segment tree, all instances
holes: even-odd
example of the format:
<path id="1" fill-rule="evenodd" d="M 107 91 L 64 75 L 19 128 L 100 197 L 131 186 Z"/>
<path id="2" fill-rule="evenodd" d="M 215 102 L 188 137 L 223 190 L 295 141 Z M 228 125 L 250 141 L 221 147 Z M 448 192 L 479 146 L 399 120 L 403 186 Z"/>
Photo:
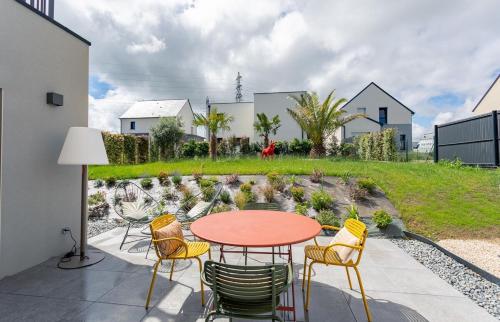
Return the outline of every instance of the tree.
<path id="1" fill-rule="evenodd" d="M 259 136 L 263 137 L 264 141 L 264 147 L 269 147 L 269 134 L 271 133 L 274 135 L 276 135 L 278 128 L 281 126 L 279 116 L 275 115 L 270 121 L 265 113 L 257 113 L 257 117 L 258 121 L 255 122 L 254 125 L 255 130 L 259 133 Z"/>
<path id="2" fill-rule="evenodd" d="M 157 124 L 150 129 L 151 136 L 154 142 L 154 145 L 159 147 L 160 153 L 160 159 L 169 157 L 170 156 L 174 156 L 175 146 L 179 143 L 183 136 L 184 132 L 182 128 L 183 124 L 180 118 L 168 117 L 162 117 Z"/>
<path id="3" fill-rule="evenodd" d="M 343 98 L 335 100 L 332 90 L 324 101 L 320 103 L 319 96 L 315 92 L 303 94 L 299 96 L 290 96 L 296 103 L 295 109 L 286 109 L 291 116 L 299 125 L 307 135 L 312 144 L 312 148 L 310 152 L 310 157 L 316 158 L 326 155 L 325 138 L 331 135 L 340 127 L 356 118 L 365 117 L 361 114 L 342 116 L 346 112 L 339 107 L 347 100 Z"/>
<path id="4" fill-rule="evenodd" d="M 217 135 L 219 131 L 229 131 L 230 129 L 229 124 L 233 121 L 233 117 L 225 113 L 218 113 L 217 108 L 213 106 L 208 116 L 201 114 L 195 113 L 194 116 L 193 125 L 198 126 L 204 126 L 209 130 L 210 134 L 210 147 L 209 149 L 212 160 L 215 160 L 217 156 Z"/>

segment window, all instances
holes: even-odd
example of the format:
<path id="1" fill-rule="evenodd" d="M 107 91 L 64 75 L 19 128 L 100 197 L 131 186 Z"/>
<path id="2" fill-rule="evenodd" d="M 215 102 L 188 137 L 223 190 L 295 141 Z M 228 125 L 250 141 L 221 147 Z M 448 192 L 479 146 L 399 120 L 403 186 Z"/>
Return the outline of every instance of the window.
<path id="1" fill-rule="evenodd" d="M 130 124 L 130 128 L 131 130 L 135 130 L 136 126 L 136 122 L 135 121 L 131 121 Z"/>
<path id="2" fill-rule="evenodd" d="M 358 106 L 357 111 L 358 114 L 362 114 L 366 115 L 366 107 L 359 107 Z"/>
<path id="3" fill-rule="evenodd" d="M 383 126 L 384 125 L 388 123 L 387 114 L 387 107 L 380 107 L 379 110 L 379 124 L 380 122 Z"/>
<path id="4" fill-rule="evenodd" d="M 400 150 L 406 150 L 406 136 L 407 135 L 404 134 L 400 135 Z"/>

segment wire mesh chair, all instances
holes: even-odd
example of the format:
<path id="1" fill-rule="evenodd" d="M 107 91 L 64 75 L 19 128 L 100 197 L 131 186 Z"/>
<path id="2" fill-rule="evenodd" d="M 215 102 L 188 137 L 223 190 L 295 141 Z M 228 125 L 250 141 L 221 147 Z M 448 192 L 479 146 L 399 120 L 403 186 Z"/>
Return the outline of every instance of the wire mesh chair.
<path id="1" fill-rule="evenodd" d="M 187 199 L 182 201 L 180 207 L 175 213 L 177 219 L 184 227 L 188 227 L 191 223 L 200 218 L 204 216 L 209 214 L 213 208 L 218 197 L 222 190 L 222 183 L 218 182 L 212 187 L 207 187 L 201 190 L 198 194 L 194 195 Z M 207 196 L 210 198 L 203 200 L 203 196 Z M 211 195 L 207 193 L 210 189 Z"/>
<path id="2" fill-rule="evenodd" d="M 141 235 L 132 235 L 128 233 L 132 225 L 148 225 L 154 218 L 164 213 L 164 208 L 162 204 L 153 198 L 150 194 L 133 182 L 127 181 L 123 181 L 118 184 L 115 190 L 113 203 L 115 212 L 124 220 L 128 223 L 127 229 L 120 246 L 120 250 L 121 250 L 128 237 L 143 237 L 140 239 L 133 240 L 136 241 L 149 238 L 150 233 L 147 226 L 143 227 L 141 230 Z"/>

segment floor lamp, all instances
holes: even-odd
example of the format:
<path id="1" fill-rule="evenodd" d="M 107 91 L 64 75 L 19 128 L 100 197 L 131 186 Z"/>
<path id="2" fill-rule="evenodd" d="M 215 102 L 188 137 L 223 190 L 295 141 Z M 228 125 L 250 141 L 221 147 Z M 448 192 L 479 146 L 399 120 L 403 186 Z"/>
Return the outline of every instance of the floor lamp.
<path id="1" fill-rule="evenodd" d="M 80 253 L 68 258 L 58 264 L 58 268 L 69 269 L 75 269 L 93 265 L 104 259 L 104 254 L 100 252 L 87 252 L 87 232 L 88 208 L 87 204 L 88 190 L 88 172 L 87 165 L 109 164 L 105 149 L 102 135 L 100 130 L 84 127 L 71 127 L 68 131 L 65 141 L 58 160 L 58 164 L 69 165 L 81 165 L 81 220 Z"/>

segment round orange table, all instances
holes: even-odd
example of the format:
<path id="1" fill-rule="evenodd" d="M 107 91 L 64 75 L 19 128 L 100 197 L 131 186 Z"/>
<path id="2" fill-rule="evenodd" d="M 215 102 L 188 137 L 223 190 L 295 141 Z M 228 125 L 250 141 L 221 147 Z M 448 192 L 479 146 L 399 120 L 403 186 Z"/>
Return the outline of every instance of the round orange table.
<path id="1" fill-rule="evenodd" d="M 224 253 L 244 253 L 246 265 L 247 253 L 262 254 L 272 254 L 273 264 L 275 255 L 288 255 L 288 261 L 292 263 L 292 245 L 314 238 L 320 233 L 321 227 L 318 222 L 307 217 L 291 213 L 275 211 L 257 210 L 246 210 L 213 214 L 197 220 L 190 226 L 191 232 L 198 238 L 220 245 L 220 260 L 225 262 Z M 294 286 L 292 282 L 291 291 L 292 302 L 290 306 L 287 292 L 286 301 L 287 305 L 279 306 L 279 310 L 293 313 L 293 320 L 295 320 L 295 303 Z M 248 247 L 255 248 L 265 248 L 272 247 L 272 252 L 254 251 L 249 252 Z M 224 245 L 243 247 L 244 251 L 230 250 L 224 250 Z M 281 253 L 281 246 L 288 246 L 286 252 Z M 275 247 L 280 247 L 278 252 L 273 251 Z"/>

